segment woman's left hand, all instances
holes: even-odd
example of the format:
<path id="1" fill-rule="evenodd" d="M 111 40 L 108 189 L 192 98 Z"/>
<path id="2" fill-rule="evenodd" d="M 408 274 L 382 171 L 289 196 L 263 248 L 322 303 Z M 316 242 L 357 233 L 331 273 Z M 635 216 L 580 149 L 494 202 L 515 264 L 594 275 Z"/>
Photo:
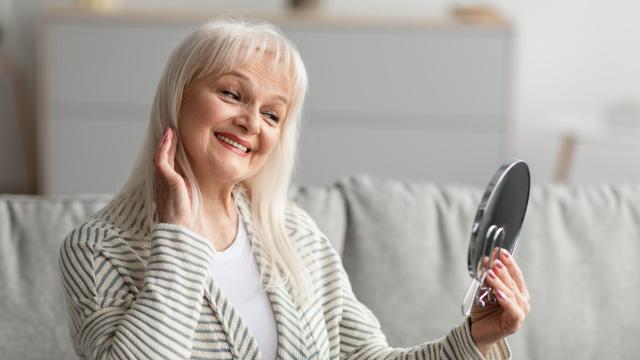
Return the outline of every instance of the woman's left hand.
<path id="1" fill-rule="evenodd" d="M 486 277 L 485 283 L 493 289 L 497 302 L 481 308 L 474 304 L 471 311 L 471 330 L 472 336 L 480 352 L 486 355 L 494 344 L 503 338 L 514 333 L 521 328 L 526 316 L 530 310 L 529 295 L 521 270 L 507 250 L 502 250 L 495 260 L 492 267 Z"/>

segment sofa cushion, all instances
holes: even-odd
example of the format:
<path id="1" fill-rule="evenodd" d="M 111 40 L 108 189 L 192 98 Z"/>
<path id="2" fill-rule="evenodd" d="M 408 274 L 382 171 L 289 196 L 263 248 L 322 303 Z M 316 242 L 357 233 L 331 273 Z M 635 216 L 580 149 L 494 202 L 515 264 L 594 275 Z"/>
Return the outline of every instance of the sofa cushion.
<path id="1" fill-rule="evenodd" d="M 640 351 L 640 343 L 630 340 L 640 338 L 640 326 L 636 308 L 640 301 L 640 184 L 600 184 L 568 186 L 556 185 L 533 186 L 529 206 L 515 255 L 524 273 L 531 296 L 532 310 L 522 330 L 509 339 L 515 359 L 574 359 L 635 358 Z M 429 183 L 407 182 L 371 177 L 354 177 L 341 180 L 337 185 L 344 194 L 348 219 L 343 261 L 357 296 L 378 316 L 391 346 L 413 346 L 442 336 L 453 326 L 462 321 L 460 306 L 469 277 L 466 272 L 466 256 L 472 221 L 483 189 L 463 186 L 436 186 Z"/>
<path id="2" fill-rule="evenodd" d="M 66 308 L 57 262 L 60 243 L 72 229 L 107 203 L 110 195 L 87 195 L 46 197 L 29 195 L 0 195 L 0 290 L 0 339 L 1 359 L 76 359 L 68 333 Z M 303 207 L 314 217 L 337 249 L 343 247 L 346 216 L 341 195 L 334 187 L 299 186 L 292 187 L 290 196 L 298 205 Z"/>
<path id="3" fill-rule="evenodd" d="M 49 197 L 10 195 L 1 195 L 0 200 L 0 290 L 0 346 L 2 359 L 77 359 L 71 346 L 67 324 L 66 306 L 58 273 L 57 261 L 60 245 L 64 237 L 80 222 L 105 204 L 110 197 L 101 195 Z"/>
<path id="4" fill-rule="evenodd" d="M 552 185 L 534 187 L 527 217 L 516 256 L 522 264 L 532 296 L 532 310 L 524 330 L 512 339 L 515 354 L 527 355 L 516 358 L 529 359 L 636 359 L 640 350 L 640 343 L 631 339 L 640 339 L 640 318 L 636 309 L 640 301 L 640 184 L 600 184 L 596 185 L 552 186 Z"/>
<path id="5" fill-rule="evenodd" d="M 328 238 L 341 255 L 344 247 L 347 218 L 346 209 L 342 193 L 336 186 L 319 186 L 299 184 L 294 184 L 289 191 L 289 198 L 299 206 L 305 210 L 316 223 L 318 227 Z"/>
<path id="6" fill-rule="evenodd" d="M 431 183 L 406 182 L 363 176 L 342 179 L 338 184 L 344 196 L 347 207 L 348 221 L 343 261 L 355 293 L 379 318 L 390 345 L 402 347 L 418 345 L 428 340 L 442 337 L 452 328 L 463 321 L 460 311 L 460 304 L 469 279 L 466 269 L 466 255 L 473 217 L 481 195 L 479 189 L 462 186 L 439 187 Z"/>
<path id="7" fill-rule="evenodd" d="M 466 255 L 472 219 L 481 196 L 481 188 L 458 185 L 441 186 L 425 182 L 408 182 L 364 176 L 342 178 L 332 186 L 295 185 L 289 196 L 307 211 L 338 249 L 344 248 L 343 260 L 356 294 L 377 315 L 391 346 L 412 346 L 441 336 L 462 320 L 458 309 L 467 284 Z M 640 338 L 640 328 L 635 310 L 640 298 L 640 185 L 603 184 L 584 186 L 534 186 L 516 256 L 525 274 L 532 297 L 532 310 L 523 329 L 509 339 L 515 359 L 634 358 L 640 351 L 640 343 L 626 340 Z M 98 195 L 51 197 L 1 195 L 0 201 L 0 346 L 2 359 L 75 359 L 68 334 L 66 309 L 57 267 L 58 248 L 65 235 L 75 226 L 106 203 L 110 196 Z"/>

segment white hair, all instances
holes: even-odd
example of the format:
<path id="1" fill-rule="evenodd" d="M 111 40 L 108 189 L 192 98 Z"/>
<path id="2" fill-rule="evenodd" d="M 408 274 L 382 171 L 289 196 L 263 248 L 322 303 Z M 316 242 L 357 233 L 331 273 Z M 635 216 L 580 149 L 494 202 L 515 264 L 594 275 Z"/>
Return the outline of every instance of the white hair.
<path id="1" fill-rule="evenodd" d="M 306 70 L 296 47 L 273 25 L 263 22 L 227 19 L 206 22 L 184 40 L 172 53 L 167 63 L 155 95 L 151 111 L 147 136 L 129 178 L 116 197 L 124 196 L 142 187 L 146 220 L 150 224 L 154 222 L 153 180 L 155 171 L 153 157 L 165 127 L 169 126 L 180 132 L 179 116 L 183 92 L 193 81 L 209 76 L 221 75 L 235 69 L 239 66 L 268 54 L 272 73 L 287 75 L 290 85 L 289 103 L 286 118 L 282 120 L 281 137 L 261 169 L 252 177 L 243 181 L 250 195 L 254 230 L 273 272 L 267 287 L 272 287 L 278 284 L 290 284 L 296 303 L 303 304 L 308 298 L 312 289 L 306 267 L 287 235 L 284 218 L 288 191 L 294 166 L 301 119 L 302 105 L 306 94 L 308 82 Z M 192 213 L 198 218 L 202 196 L 184 148 L 179 144 L 176 152 L 175 163 L 192 185 Z M 264 277 L 265 269 L 260 269 Z"/>

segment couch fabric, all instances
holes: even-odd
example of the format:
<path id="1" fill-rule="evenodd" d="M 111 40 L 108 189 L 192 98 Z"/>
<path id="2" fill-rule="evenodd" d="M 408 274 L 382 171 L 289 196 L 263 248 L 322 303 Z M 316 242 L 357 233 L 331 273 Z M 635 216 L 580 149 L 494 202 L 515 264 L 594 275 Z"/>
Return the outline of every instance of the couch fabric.
<path id="1" fill-rule="evenodd" d="M 472 220 L 484 189 L 461 185 L 441 186 L 426 182 L 409 182 L 360 175 L 342 178 L 330 186 L 294 185 L 289 196 L 310 214 L 341 254 L 356 294 L 378 317 L 391 346 L 406 347 L 440 337 L 463 320 L 459 308 L 469 278 L 466 272 L 466 254 Z M 515 359 L 570 359 L 635 358 L 640 351 L 640 316 L 635 309 L 640 298 L 640 184 L 601 184 L 585 186 L 534 186 L 516 254 L 525 275 L 531 295 L 532 310 L 522 330 L 508 339 Z M 108 195 L 90 195 L 53 197 L 0 195 L 0 359 L 75 359 L 67 329 L 67 315 L 57 265 L 58 247 L 67 232 L 110 200 Z"/>

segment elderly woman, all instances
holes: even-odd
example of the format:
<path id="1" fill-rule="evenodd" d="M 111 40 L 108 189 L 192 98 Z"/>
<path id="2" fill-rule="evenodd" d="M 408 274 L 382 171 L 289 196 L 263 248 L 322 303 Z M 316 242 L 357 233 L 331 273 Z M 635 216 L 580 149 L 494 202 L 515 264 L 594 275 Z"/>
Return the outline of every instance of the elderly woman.
<path id="1" fill-rule="evenodd" d="M 497 293 L 497 303 L 474 313 L 441 339 L 409 348 L 390 348 L 374 314 L 355 298 L 338 254 L 314 222 L 304 211 L 286 199 L 293 169 L 303 101 L 307 87 L 307 75 L 298 51 L 276 28 L 267 24 L 225 20 L 206 23 L 188 37 L 171 55 L 156 92 L 146 142 L 128 181 L 111 202 L 66 236 L 60 250 L 59 263 L 68 306 L 70 333 L 76 353 L 83 359 L 323 359 L 353 358 L 370 359 L 505 359 L 511 357 L 505 338 L 520 328 L 529 309 L 527 289 L 517 264 L 507 253 L 500 257 L 486 281 Z"/>

